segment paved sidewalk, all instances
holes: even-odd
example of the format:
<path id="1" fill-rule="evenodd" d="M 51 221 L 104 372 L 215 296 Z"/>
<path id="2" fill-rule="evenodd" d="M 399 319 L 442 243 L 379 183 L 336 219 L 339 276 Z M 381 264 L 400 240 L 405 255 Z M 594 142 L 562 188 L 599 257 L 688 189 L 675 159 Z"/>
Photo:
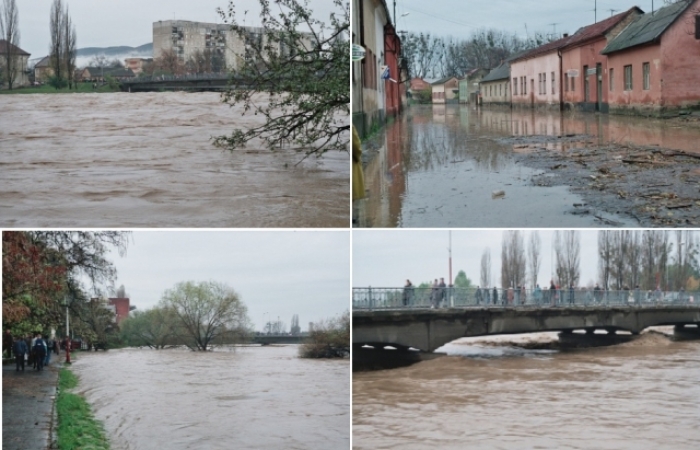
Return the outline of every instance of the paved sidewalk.
<path id="1" fill-rule="evenodd" d="M 14 364 L 2 366 L 2 450 L 45 450 L 49 448 L 52 434 L 54 400 L 56 395 L 58 379 L 58 371 L 62 364 L 54 358 L 50 365 L 40 372 L 25 366 L 25 372 L 16 372 Z"/>

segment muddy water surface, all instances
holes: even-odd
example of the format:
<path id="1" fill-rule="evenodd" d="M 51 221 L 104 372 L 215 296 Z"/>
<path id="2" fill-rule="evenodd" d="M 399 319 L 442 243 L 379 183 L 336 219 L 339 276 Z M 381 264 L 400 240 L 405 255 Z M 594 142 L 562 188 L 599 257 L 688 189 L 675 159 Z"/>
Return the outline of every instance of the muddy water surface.
<path id="1" fill-rule="evenodd" d="M 555 175 L 555 169 L 526 166 L 518 161 L 517 155 L 544 148 L 557 152 L 568 152 L 584 147 L 611 145 L 655 145 L 670 149 L 699 152 L 700 129 L 673 127 L 659 120 L 579 113 L 553 113 L 504 109 L 473 109 L 467 106 L 412 106 L 380 136 L 367 142 L 368 154 L 372 158 L 366 169 L 366 182 L 369 198 L 360 202 L 358 225 L 370 227 L 429 227 L 452 226 L 481 227 L 558 227 L 638 226 L 638 221 L 634 216 L 613 208 L 590 208 L 585 199 L 566 185 L 553 186 L 547 178 Z M 494 191 L 505 194 L 494 197 Z"/>
<path id="2" fill-rule="evenodd" d="M 695 449 L 700 441 L 700 383 L 700 342 L 672 342 L 664 336 L 646 333 L 639 340 L 616 346 L 563 352 L 547 350 L 522 350 L 513 340 L 528 338 L 497 337 L 459 340 L 442 348 L 449 356 L 422 362 L 400 369 L 353 373 L 353 448 L 420 449 L 424 448 L 543 449 L 654 449 L 658 448 Z M 532 340 L 555 339 L 556 335 L 533 335 Z"/>
<path id="3" fill-rule="evenodd" d="M 223 350 L 201 354 L 183 350 L 165 350 L 161 351 L 130 349 L 79 355 L 72 368 L 80 379 L 78 390 L 85 394 L 97 417 L 104 422 L 113 449 L 150 450 L 203 448 L 212 449 L 248 448 L 253 449 L 288 448 L 293 449 L 341 449 L 350 447 L 350 414 L 349 361 L 326 361 L 298 359 L 296 346 L 237 348 L 235 352 Z"/>
<path id="4" fill-rule="evenodd" d="M 349 155 L 345 152 L 331 152 L 321 159 L 309 159 L 297 166 L 300 156 L 293 152 L 273 154 L 254 142 L 232 154 L 212 147 L 210 137 L 229 134 L 234 126 L 259 125 L 260 116 L 241 116 L 242 109 L 221 104 L 218 93 L 172 93 L 128 94 L 2 95 L 0 102 L 0 225 L 7 227 L 81 227 L 337 227 L 349 225 Z"/>

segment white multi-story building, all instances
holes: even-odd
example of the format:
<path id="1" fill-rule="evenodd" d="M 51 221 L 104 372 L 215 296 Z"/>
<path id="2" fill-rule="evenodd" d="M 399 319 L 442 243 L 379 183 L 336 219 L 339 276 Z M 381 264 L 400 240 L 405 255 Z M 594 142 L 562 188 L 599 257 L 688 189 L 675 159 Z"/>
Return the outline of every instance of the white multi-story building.
<path id="1" fill-rule="evenodd" d="M 238 32 L 231 30 L 231 25 L 177 20 L 153 22 L 153 58 L 158 58 L 166 51 L 173 51 L 184 63 L 199 52 L 208 51 L 223 58 L 226 68 L 230 70 L 235 70 L 241 67 L 244 60 L 255 57 L 250 47 L 254 43 L 263 41 L 263 28 L 255 27 L 243 27 L 246 33 L 242 37 Z"/>

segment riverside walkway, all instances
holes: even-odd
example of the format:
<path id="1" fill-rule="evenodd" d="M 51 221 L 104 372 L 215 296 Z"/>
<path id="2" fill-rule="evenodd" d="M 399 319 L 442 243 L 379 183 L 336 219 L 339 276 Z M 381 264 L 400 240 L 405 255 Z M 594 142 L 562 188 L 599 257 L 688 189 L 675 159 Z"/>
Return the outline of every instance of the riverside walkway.
<path id="1" fill-rule="evenodd" d="M 2 375 L 2 450 L 44 450 L 58 447 L 52 446 L 54 440 L 55 412 L 54 407 L 58 381 L 58 372 L 63 363 L 54 360 L 40 373 L 26 366 L 24 372 L 15 372 L 15 364 L 4 364 Z"/>

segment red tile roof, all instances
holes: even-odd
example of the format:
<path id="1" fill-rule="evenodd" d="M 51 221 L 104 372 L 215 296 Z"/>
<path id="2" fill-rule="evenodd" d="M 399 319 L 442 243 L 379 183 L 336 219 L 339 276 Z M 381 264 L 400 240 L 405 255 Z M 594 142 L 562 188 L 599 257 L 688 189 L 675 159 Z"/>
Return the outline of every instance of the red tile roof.
<path id="1" fill-rule="evenodd" d="M 13 53 L 17 55 L 24 56 L 30 56 L 30 54 L 18 47 L 12 44 L 9 44 L 11 47 Z M 0 40 L 0 54 L 3 54 L 7 52 L 7 48 L 8 42 L 5 40 Z"/>
<path id="2" fill-rule="evenodd" d="M 636 7 L 633 7 L 622 13 L 613 16 L 600 22 L 580 28 L 577 32 L 570 36 L 559 39 L 540 46 L 528 51 L 516 58 L 512 59 L 512 62 L 533 58 L 566 47 L 582 43 L 590 39 L 603 35 L 627 17 L 631 13 L 636 10 L 641 14 L 643 14 L 642 10 Z"/>

